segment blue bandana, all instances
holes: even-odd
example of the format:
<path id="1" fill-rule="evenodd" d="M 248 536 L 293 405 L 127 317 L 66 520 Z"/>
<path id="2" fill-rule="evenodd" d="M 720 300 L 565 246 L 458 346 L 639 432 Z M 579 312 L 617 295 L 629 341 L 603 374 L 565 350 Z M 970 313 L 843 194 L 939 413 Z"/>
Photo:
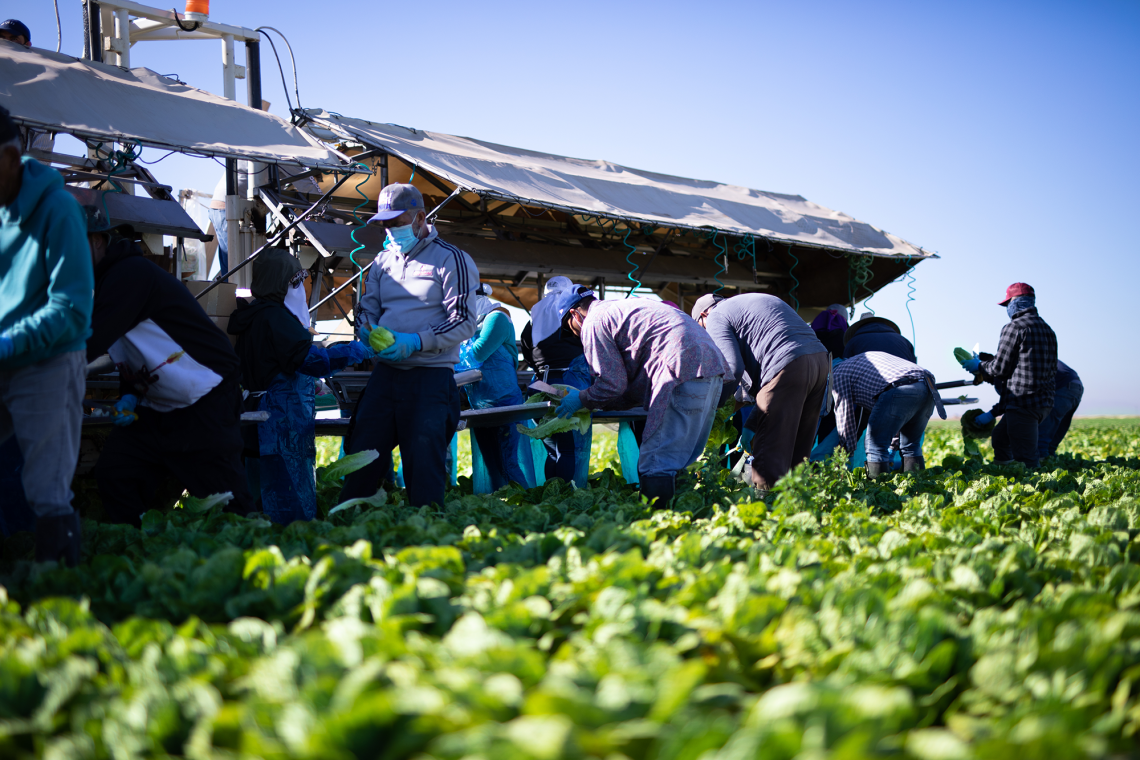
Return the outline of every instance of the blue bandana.
<path id="1" fill-rule="evenodd" d="M 1017 314 L 1028 309 L 1035 307 L 1035 296 L 1027 295 L 1022 296 L 1018 296 L 1009 301 L 1006 307 L 1009 318 L 1012 319 Z"/>

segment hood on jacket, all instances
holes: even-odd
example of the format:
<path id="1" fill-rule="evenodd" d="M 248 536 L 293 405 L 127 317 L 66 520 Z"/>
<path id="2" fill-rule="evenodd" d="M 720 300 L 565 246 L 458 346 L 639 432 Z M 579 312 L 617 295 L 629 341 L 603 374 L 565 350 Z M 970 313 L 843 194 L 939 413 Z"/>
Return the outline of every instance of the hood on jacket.
<path id="1" fill-rule="evenodd" d="M 283 304 L 293 278 L 302 268 L 300 262 L 284 249 L 269 249 L 257 256 L 252 265 L 253 269 L 251 291 L 254 298 Z"/>
<path id="2" fill-rule="evenodd" d="M 885 318 L 874 316 L 870 316 L 865 314 L 857 321 L 851 324 L 847 329 L 844 336 L 844 342 L 847 343 L 858 333 L 870 334 L 875 333 L 892 333 L 901 335 L 901 331 L 895 323 Z"/>
<path id="3" fill-rule="evenodd" d="M 22 158 L 22 176 L 20 190 L 14 202 L 4 207 L 0 207 L 0 222 L 7 224 L 20 224 L 31 217 L 44 197 L 53 190 L 64 186 L 62 174 L 48 166 L 44 165 L 25 154 Z"/>
<path id="4" fill-rule="evenodd" d="M 95 267 L 94 273 L 96 284 L 117 263 L 133 256 L 144 256 L 143 251 L 132 239 L 122 238 L 110 243 L 103 257 Z"/>

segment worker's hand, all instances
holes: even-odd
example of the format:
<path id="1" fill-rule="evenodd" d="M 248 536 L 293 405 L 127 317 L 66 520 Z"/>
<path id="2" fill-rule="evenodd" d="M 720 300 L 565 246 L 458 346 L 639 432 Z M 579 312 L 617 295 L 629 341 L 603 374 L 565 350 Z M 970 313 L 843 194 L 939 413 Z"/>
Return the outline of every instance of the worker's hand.
<path id="1" fill-rule="evenodd" d="M 560 418 L 566 418 L 571 416 L 582 409 L 583 405 L 580 396 L 580 390 L 575 388 L 570 388 L 567 393 L 562 399 L 557 409 L 556 415 Z"/>
<path id="2" fill-rule="evenodd" d="M 6 335 L 0 335 L 0 361 L 11 357 L 14 353 L 14 341 Z"/>
<path id="3" fill-rule="evenodd" d="M 365 343 L 369 342 L 371 334 L 375 326 L 371 326 L 367 324 L 362 324 L 359 331 L 361 341 Z"/>
<path id="4" fill-rule="evenodd" d="M 120 398 L 114 406 L 115 412 L 113 419 L 114 425 L 125 426 L 130 424 L 138 418 L 135 412 L 138 402 L 138 397 L 132 394 L 127 394 Z"/>
<path id="5" fill-rule="evenodd" d="M 368 359 L 374 358 L 376 354 L 366 342 L 354 341 L 353 342 L 331 346 L 327 349 L 330 359 L 342 358 L 347 360 L 347 364 L 357 364 Z"/>
<path id="6" fill-rule="evenodd" d="M 738 442 L 738 447 L 747 453 L 751 453 L 752 449 L 752 444 L 754 436 L 754 431 L 744 428 Z"/>
<path id="7" fill-rule="evenodd" d="M 377 354 L 377 358 L 385 361 L 394 362 L 403 361 L 422 348 L 421 340 L 418 334 L 392 332 L 394 342 L 391 346 Z"/>
<path id="8" fill-rule="evenodd" d="M 989 412 L 984 412 L 974 417 L 974 423 L 979 426 L 985 426 L 993 422 L 995 418 L 994 415 Z"/>
<path id="9" fill-rule="evenodd" d="M 977 374 L 979 370 L 980 360 L 977 356 L 974 356 L 969 359 L 962 361 L 961 366 L 966 370 L 974 374 Z"/>

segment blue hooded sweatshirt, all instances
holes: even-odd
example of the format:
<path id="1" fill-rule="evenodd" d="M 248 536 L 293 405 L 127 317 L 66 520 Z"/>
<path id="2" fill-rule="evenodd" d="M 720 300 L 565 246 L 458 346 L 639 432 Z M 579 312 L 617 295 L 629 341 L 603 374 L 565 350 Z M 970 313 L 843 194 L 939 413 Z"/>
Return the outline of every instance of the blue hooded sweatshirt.
<path id="1" fill-rule="evenodd" d="M 36 364 L 64 353 L 84 350 L 90 331 L 94 285 L 93 268 L 84 215 L 77 201 L 65 190 L 62 174 L 25 155 L 23 159 L 22 185 L 14 202 L 0 208 L 0 332 L 14 340 L 14 355 L 0 363 L 0 370 L 11 370 Z"/>

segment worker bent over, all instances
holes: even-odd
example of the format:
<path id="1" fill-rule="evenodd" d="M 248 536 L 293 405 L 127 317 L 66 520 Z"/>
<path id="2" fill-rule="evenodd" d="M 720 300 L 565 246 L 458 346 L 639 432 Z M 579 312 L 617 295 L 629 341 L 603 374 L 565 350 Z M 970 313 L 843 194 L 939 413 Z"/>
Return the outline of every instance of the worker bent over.
<path id="1" fill-rule="evenodd" d="M 935 387 L 933 375 L 918 365 L 883 352 L 868 351 L 845 360 L 833 369 L 835 408 L 840 442 L 849 454 L 854 452 L 858 439 L 860 409 L 871 410 L 866 432 L 866 471 L 868 476 L 876 477 L 889 471 L 890 445 L 896 435 L 899 439 L 904 473 L 925 469 L 920 442 L 933 410 L 937 407 L 940 418 L 945 419 L 946 415 Z"/>
<path id="2" fill-rule="evenodd" d="M 582 407 L 590 409 L 622 409 L 642 405 L 648 413 L 638 461 L 638 471 L 642 494 L 663 508 L 675 492 L 675 474 L 697 460 L 705 448 L 724 390 L 725 360 L 709 336 L 690 317 L 672 306 L 645 299 L 630 299 L 606 302 L 587 295 L 570 310 L 569 329 L 581 337 L 585 355 L 596 381 L 586 390 L 572 389 L 559 405 L 558 416 L 569 416 Z"/>
<path id="3" fill-rule="evenodd" d="M 436 229 L 427 222 L 421 192 L 411 185 L 393 184 L 381 190 L 377 212 L 368 223 L 384 225 L 387 239 L 385 249 L 377 256 L 368 275 L 356 325 L 366 343 L 374 326 L 384 327 L 393 333 L 395 342 L 377 355 L 378 364 L 357 406 L 352 437 L 345 446 L 349 454 L 375 448 L 381 455 L 376 462 L 347 476 L 340 499 L 373 496 L 381 478 L 391 471 L 391 451 L 399 445 L 409 501 L 413 505 L 442 504 L 447 480 L 446 452 L 458 424 L 460 412 L 459 391 L 454 379 L 454 365 L 459 361 L 459 344 L 476 333 L 476 317 L 471 299 L 479 283 L 478 271 L 468 254 L 438 238 Z"/>
<path id="4" fill-rule="evenodd" d="M 65 189 L 62 175 L 29 157 L 21 157 L 19 130 L 4 109 L 0 108 L 0 443 L 15 434 L 24 458 L 22 482 L 28 503 L 36 515 L 36 559 L 78 563 L 80 548 L 80 521 L 72 507 L 70 487 L 79 453 L 86 362 L 83 348 L 90 329 L 93 277 L 82 209 Z"/>
<path id="5" fill-rule="evenodd" d="M 108 352 L 119 370 L 122 396 L 116 404 L 115 428 L 105 442 L 94 471 L 104 508 L 111 521 L 139 525 L 143 512 L 162 505 L 159 487 L 170 478 L 178 489 L 199 498 L 222 493 L 233 494 L 225 510 L 246 515 L 253 506 L 241 460 L 242 441 L 239 427 L 242 407 L 238 359 L 226 335 L 213 323 L 182 282 L 144 258 L 130 227 L 100 229 L 106 222 L 100 207 L 87 207 L 91 256 L 95 264 L 95 304 L 86 355 L 91 361 Z"/>
<path id="6" fill-rule="evenodd" d="M 727 362 L 728 378 L 742 384 L 737 391 L 737 401 L 755 405 L 743 424 L 742 444 L 753 456 L 753 486 L 766 492 L 795 465 L 807 459 L 812 449 L 825 399 L 829 369 L 828 353 L 811 328 L 790 306 L 776 296 L 761 294 L 745 294 L 726 299 L 710 293 L 698 299 L 693 309 L 693 316 L 707 331 Z"/>

